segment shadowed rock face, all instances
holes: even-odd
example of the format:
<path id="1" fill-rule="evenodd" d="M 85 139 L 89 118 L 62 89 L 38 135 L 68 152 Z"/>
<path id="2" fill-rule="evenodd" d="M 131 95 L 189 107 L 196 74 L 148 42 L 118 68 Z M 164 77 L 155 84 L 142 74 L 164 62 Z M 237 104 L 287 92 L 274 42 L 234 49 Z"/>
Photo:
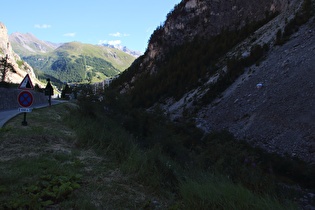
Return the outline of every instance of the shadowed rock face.
<path id="1" fill-rule="evenodd" d="M 158 71 L 157 67 L 153 64 L 152 60 L 164 60 L 164 55 L 173 47 L 182 44 L 187 41 L 192 41 L 195 37 L 208 39 L 207 37 L 219 34 L 224 29 L 228 29 L 230 30 L 244 26 L 248 22 L 263 20 L 267 14 L 271 14 L 275 12 L 282 12 L 296 1 L 280 0 L 268 0 L 264 1 L 254 0 L 252 1 L 242 0 L 184 0 L 181 3 L 175 6 L 174 10 L 169 13 L 163 26 L 158 27 L 151 36 L 147 49 L 142 59 L 141 69 L 139 71 L 140 74 L 147 71 L 153 73 Z M 133 87 L 130 83 L 126 86 Z M 135 75 L 135 79 L 139 76 Z"/>
<path id="2" fill-rule="evenodd" d="M 158 54 L 149 51 L 155 51 L 163 53 L 164 48 L 171 46 L 182 44 L 185 41 L 190 41 L 196 37 L 204 38 L 212 35 L 216 35 L 220 33 L 222 29 L 231 29 L 245 25 L 246 22 L 258 21 L 266 17 L 266 14 L 278 11 L 280 12 L 285 10 L 289 5 L 288 1 L 278 0 L 255 1 L 237 0 L 232 1 L 228 0 L 219 1 L 217 0 L 186 0 L 177 5 L 173 11 L 169 14 L 164 26 L 159 34 L 158 41 L 153 41 L 149 43 L 148 49 L 151 59 Z"/>

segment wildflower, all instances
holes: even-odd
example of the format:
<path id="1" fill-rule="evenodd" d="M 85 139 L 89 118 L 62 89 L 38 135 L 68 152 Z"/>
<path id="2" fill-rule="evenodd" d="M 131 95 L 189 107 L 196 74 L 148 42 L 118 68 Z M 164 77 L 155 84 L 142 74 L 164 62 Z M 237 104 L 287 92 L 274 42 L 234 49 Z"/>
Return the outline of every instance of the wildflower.
<path id="1" fill-rule="evenodd" d="M 257 165 L 253 162 L 252 165 L 254 167 Z"/>
<path id="2" fill-rule="evenodd" d="M 244 161 L 244 163 L 248 163 L 248 158 L 245 158 Z"/>

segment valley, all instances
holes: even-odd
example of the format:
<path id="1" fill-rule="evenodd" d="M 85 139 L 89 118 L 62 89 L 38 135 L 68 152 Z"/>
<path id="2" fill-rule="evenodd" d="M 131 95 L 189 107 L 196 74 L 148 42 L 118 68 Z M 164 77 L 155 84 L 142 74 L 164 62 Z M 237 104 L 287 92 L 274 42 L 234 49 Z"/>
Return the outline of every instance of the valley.
<path id="1" fill-rule="evenodd" d="M 52 45 L 48 42 L 39 42 L 41 46 L 20 41 L 24 48 L 9 43 L 7 36 L 0 40 L 0 57 L 9 54 L 11 64 L 20 71 L 9 71 L 6 83 L 11 85 L 12 75 L 27 73 L 40 80 L 49 77 L 57 83 L 76 83 L 85 84 L 96 83 L 115 77 L 109 86 L 98 88 L 90 85 L 72 86 L 64 85 L 64 92 L 71 96 L 70 103 L 54 109 L 59 117 L 54 122 L 62 121 L 62 133 L 56 132 L 56 139 L 45 136 L 48 127 L 36 124 L 41 111 L 36 112 L 35 124 L 24 130 L 29 134 L 25 139 L 44 141 L 47 148 L 51 145 L 62 144 L 63 156 L 53 149 L 40 150 L 34 156 L 46 161 L 42 156 L 51 150 L 53 159 L 62 165 L 69 165 L 72 172 L 61 168 L 69 182 L 67 188 L 73 199 L 64 194 L 61 200 L 56 193 L 48 199 L 43 195 L 49 189 L 34 181 L 39 177 L 32 176 L 34 184 L 25 189 L 32 190 L 33 185 L 42 187 L 33 193 L 44 201 L 33 205 L 76 208 L 76 201 L 81 200 L 85 206 L 100 208 L 120 207 L 130 209 L 298 209 L 313 210 L 315 205 L 315 114 L 314 75 L 315 29 L 315 0 L 281 0 L 251 1 L 183 0 L 167 14 L 166 19 L 151 35 L 145 54 L 137 56 L 129 54 L 110 45 L 95 45 L 73 42 Z M 4 207 L 13 206 L 9 198 L 14 189 L 0 181 L 0 197 L 5 201 Z M 12 145 L 17 144 L 20 138 L 13 131 L 14 124 L 9 123 L 10 127 L 1 128 L 0 137 L 12 139 Z M 6 141 L 0 141 L 4 159 L 9 157 L 10 146 L 6 146 Z M 82 195 L 97 183 L 98 188 L 87 195 L 87 200 L 82 199 Z M 89 167 L 88 152 L 97 162 Z M 89 176 L 99 171 L 99 176 L 90 183 Z M 20 202 L 24 195 L 22 190 L 13 202 Z M 116 189 L 112 203 L 106 195 Z M 0 36 L 5 36 L 5 26 L 1 24 Z M 55 168 L 44 165 L 52 175 Z M 20 51 L 22 58 L 15 54 L 13 47 Z M 26 151 L 24 155 L 32 158 L 33 154 Z M 10 168 L 10 161 L 4 160 L 6 167 Z M 83 178 L 72 174 L 83 173 Z M 36 39 L 28 33 L 28 39 Z M 19 203 L 22 208 L 29 204 Z M 113 187 L 109 180 L 117 184 Z"/>
<path id="2" fill-rule="evenodd" d="M 58 44 L 40 40 L 30 33 L 22 34 L 17 32 L 10 35 L 9 39 L 13 49 L 21 56 L 23 60 L 30 64 L 36 71 L 38 76 L 43 77 L 50 76 L 54 80 L 60 83 L 66 82 L 89 83 L 87 82 L 93 83 L 100 82 L 118 75 L 131 65 L 135 58 L 134 56 L 112 47 L 107 47 L 99 45 L 86 44 L 78 42 L 74 42 Z"/>

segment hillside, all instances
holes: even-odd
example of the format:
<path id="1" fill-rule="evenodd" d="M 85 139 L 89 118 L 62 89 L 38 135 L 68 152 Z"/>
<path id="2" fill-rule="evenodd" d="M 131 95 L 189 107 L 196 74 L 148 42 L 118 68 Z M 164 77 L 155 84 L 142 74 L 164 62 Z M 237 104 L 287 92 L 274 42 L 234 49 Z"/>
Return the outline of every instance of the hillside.
<path id="1" fill-rule="evenodd" d="M 122 93 L 130 93 L 134 106 L 148 108 L 159 106 L 164 109 L 164 113 L 176 122 L 193 122 L 207 133 L 214 131 L 227 130 L 231 132 L 240 140 L 246 140 L 253 145 L 261 147 L 267 151 L 300 158 L 314 165 L 314 108 L 314 92 L 312 88 L 314 80 L 314 64 L 313 60 L 314 42 L 313 32 L 314 22 L 311 16 L 314 6 L 312 1 L 269 1 L 259 2 L 252 1 L 249 5 L 244 1 L 208 1 L 184 0 L 167 15 L 167 19 L 164 24 L 158 27 L 152 35 L 146 52 L 124 73 L 114 85 Z M 262 84 L 262 89 L 256 89 L 256 84 Z M 301 32 L 297 32 L 302 25 Z M 292 38 L 292 42 L 285 43 Z"/>
<path id="2" fill-rule="evenodd" d="M 119 50 L 97 45 L 87 44 L 76 42 L 71 42 L 63 44 L 52 52 L 37 54 L 25 57 L 22 58 L 35 68 L 36 68 L 48 75 L 50 75 L 61 81 L 74 82 L 81 82 L 85 81 L 98 82 L 102 80 L 116 75 L 128 68 L 135 59 L 134 57 Z"/>

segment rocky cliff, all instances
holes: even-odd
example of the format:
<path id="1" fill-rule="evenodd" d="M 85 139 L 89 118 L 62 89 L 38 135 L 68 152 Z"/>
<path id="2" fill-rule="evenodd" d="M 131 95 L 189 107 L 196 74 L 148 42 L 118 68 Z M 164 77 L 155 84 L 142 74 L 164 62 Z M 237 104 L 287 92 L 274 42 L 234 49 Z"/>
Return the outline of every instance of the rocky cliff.
<path id="1" fill-rule="evenodd" d="M 34 84 L 32 85 L 35 85 L 35 83 L 40 85 L 40 82 L 37 80 L 33 70 L 32 67 L 22 60 L 12 49 L 11 43 L 10 43 L 8 34 L 7 29 L 4 24 L 0 22 L 0 59 L 6 58 L 7 55 L 8 57 L 8 63 L 10 63 L 13 67 L 15 71 L 16 72 L 13 72 L 9 71 L 6 76 L 6 82 L 15 83 L 19 83 L 22 81 L 26 74 L 29 74 Z"/>

